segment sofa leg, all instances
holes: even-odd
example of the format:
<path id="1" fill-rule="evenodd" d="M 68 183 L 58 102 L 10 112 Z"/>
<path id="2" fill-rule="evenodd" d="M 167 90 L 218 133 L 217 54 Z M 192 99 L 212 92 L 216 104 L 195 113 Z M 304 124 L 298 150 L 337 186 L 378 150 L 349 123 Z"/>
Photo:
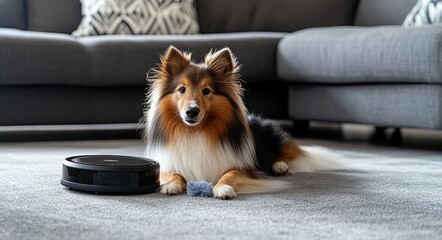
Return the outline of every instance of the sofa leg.
<path id="1" fill-rule="evenodd" d="M 395 146 L 399 146 L 402 145 L 402 136 L 401 129 L 399 128 L 395 128 L 391 136 L 391 144 Z"/>
<path id="2" fill-rule="evenodd" d="M 394 128 L 390 138 L 388 138 L 386 130 L 388 129 L 385 127 L 376 127 L 374 132 L 370 139 L 371 142 L 375 144 L 390 144 L 396 146 L 400 146 L 402 143 L 402 138 L 401 129 L 399 128 Z"/>
<path id="3" fill-rule="evenodd" d="M 305 137 L 309 135 L 310 125 L 309 121 L 299 120 L 294 120 L 293 122 L 293 126 L 291 131 L 291 135 L 297 137 Z"/>
<path id="4" fill-rule="evenodd" d="M 385 144 L 387 142 L 386 127 L 375 127 L 375 130 L 370 139 L 370 142 L 377 144 Z"/>

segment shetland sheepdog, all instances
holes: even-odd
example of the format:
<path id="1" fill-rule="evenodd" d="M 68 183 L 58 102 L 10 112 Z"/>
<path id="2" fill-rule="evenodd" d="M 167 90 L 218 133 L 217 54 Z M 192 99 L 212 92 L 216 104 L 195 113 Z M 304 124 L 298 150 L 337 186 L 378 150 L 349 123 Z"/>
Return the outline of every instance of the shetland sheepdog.
<path id="1" fill-rule="evenodd" d="M 170 46 L 161 57 L 158 68 L 153 69 L 153 76 L 148 77 L 149 87 L 144 115 L 145 123 L 144 139 L 147 144 L 145 156 L 160 162 L 160 171 L 161 193 L 171 195 L 183 193 L 186 189 L 186 181 L 206 181 L 213 184 L 213 196 L 222 199 L 230 199 L 236 197 L 237 193 L 260 192 L 281 190 L 288 186 L 287 182 L 274 180 L 263 176 L 263 172 L 269 175 L 282 176 L 297 172 L 333 169 L 337 165 L 330 158 L 330 152 L 324 149 L 315 147 L 301 147 L 286 133 L 269 121 L 248 113 L 242 98 L 243 89 L 239 77 L 239 67 L 236 59 L 228 47 L 215 52 L 207 53 L 203 63 L 193 63 L 190 54 Z"/>

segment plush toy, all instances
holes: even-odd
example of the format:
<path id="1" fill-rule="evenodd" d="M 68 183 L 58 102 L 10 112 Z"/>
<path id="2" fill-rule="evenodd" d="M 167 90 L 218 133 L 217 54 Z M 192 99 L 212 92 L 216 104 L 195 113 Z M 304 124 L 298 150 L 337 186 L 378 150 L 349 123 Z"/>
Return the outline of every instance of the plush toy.
<path id="1" fill-rule="evenodd" d="M 212 197 L 213 195 L 213 190 L 212 192 L 213 187 L 214 186 L 210 183 L 203 181 L 188 181 L 187 184 L 187 194 L 188 196 L 197 197 Z"/>

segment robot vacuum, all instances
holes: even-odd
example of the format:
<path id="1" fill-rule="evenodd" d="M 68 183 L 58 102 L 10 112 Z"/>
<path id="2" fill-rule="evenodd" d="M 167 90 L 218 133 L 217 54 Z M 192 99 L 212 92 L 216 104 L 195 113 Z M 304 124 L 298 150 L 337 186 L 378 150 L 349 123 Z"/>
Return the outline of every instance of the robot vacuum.
<path id="1" fill-rule="evenodd" d="M 79 156 L 74 156 L 66 158 L 63 163 L 61 184 L 71 189 L 97 193 L 112 194 L 149 193 L 154 191 L 160 186 L 159 175 L 160 167 L 158 162 L 146 158 L 115 155 L 83 155 Z"/>

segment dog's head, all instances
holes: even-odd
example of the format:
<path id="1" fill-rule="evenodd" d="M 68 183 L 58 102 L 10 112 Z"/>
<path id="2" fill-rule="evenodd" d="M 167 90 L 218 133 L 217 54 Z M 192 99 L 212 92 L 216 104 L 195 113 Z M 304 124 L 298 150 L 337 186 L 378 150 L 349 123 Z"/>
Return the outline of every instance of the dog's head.
<path id="1" fill-rule="evenodd" d="M 237 73 L 239 68 L 235 58 L 229 48 L 225 48 L 218 51 L 209 53 L 201 64 L 196 64 L 192 62 L 190 54 L 181 51 L 173 47 L 169 47 L 165 54 L 161 57 L 161 62 L 153 83 L 159 93 L 162 106 L 162 114 L 174 114 L 171 118 L 179 116 L 183 123 L 189 126 L 196 126 L 214 119 L 229 119 L 233 113 L 232 109 L 242 105 L 242 90 Z"/>

